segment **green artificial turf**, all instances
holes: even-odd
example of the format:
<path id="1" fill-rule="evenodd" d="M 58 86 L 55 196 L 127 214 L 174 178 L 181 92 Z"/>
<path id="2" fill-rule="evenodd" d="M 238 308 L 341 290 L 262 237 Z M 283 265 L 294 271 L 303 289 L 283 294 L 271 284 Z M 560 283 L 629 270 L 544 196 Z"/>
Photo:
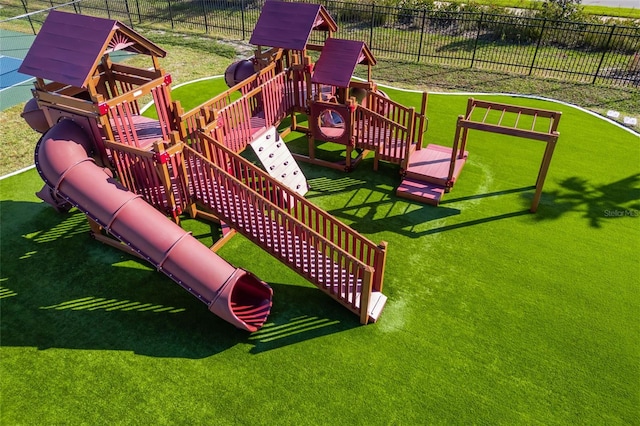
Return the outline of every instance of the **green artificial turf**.
<path id="1" fill-rule="evenodd" d="M 384 292 L 390 298 L 378 323 L 368 326 L 243 237 L 236 236 L 219 252 L 225 259 L 256 274 L 274 287 L 273 311 L 265 327 L 252 335 L 237 330 L 208 312 L 204 305 L 146 264 L 90 239 L 86 222 L 80 213 L 57 214 L 32 195 L 42 186 L 35 169 L 0 181 L 1 207 L 1 424 L 371 424 L 635 424 L 638 420 L 640 361 L 639 287 L 640 211 L 640 138 L 609 123 L 572 107 L 542 101 L 498 96 L 478 96 L 483 99 L 561 110 L 560 136 L 537 215 L 528 212 L 544 143 L 473 132 L 469 134 L 469 159 L 458 182 L 437 208 L 397 198 L 393 193 L 400 180 L 397 166 L 384 164 L 374 173 L 370 157 L 349 174 L 301 163 L 312 189 L 306 197 L 375 241 L 389 242 Z M 451 145 L 457 115 L 465 111 L 467 96 L 430 95 L 428 143 Z M 212 226 L 189 220 L 184 225 L 210 245 Z M 391 97 L 406 104 L 419 104 L 419 95 L 389 90 Z M 189 96 L 186 89 L 175 97 Z"/>

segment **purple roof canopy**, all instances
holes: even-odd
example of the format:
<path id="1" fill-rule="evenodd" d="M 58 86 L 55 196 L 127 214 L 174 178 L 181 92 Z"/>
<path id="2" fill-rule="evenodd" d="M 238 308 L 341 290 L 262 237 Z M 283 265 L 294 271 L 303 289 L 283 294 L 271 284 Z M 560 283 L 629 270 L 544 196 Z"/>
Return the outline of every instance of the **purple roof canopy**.
<path id="1" fill-rule="evenodd" d="M 51 11 L 38 34 L 18 71 L 25 74 L 77 87 L 86 88 L 91 75 L 105 53 L 121 50 L 161 57 L 166 55 L 165 51 L 119 21 L 56 11 Z"/>
<path id="2" fill-rule="evenodd" d="M 323 49 L 315 66 L 312 78 L 312 83 L 325 84 L 340 87 L 348 87 L 354 71 L 357 64 L 366 64 L 375 65 L 376 61 L 365 43 L 360 41 L 348 40 L 334 38 L 330 38 L 325 41 Z"/>
<path id="3" fill-rule="evenodd" d="M 303 50 L 306 46 L 312 29 L 337 31 L 337 25 L 323 6 L 318 4 L 296 3 L 271 0 L 266 2 L 263 7 L 249 42 L 254 45 L 296 50 Z"/>

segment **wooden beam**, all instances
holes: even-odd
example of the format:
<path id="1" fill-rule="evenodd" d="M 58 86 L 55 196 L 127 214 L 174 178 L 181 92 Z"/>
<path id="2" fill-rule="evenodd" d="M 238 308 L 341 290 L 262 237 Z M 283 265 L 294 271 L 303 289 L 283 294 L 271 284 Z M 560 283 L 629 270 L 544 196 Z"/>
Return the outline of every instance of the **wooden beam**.
<path id="1" fill-rule="evenodd" d="M 530 210 L 533 214 L 537 211 L 538 205 L 541 197 L 542 191 L 548 170 L 559 134 L 556 132 L 553 139 L 548 142 L 546 146 L 545 151 L 541 165 L 538 175 L 536 183 L 536 188 L 533 200 L 531 206 Z"/>
<path id="2" fill-rule="evenodd" d="M 512 112 L 516 113 L 520 112 L 526 115 L 536 115 L 547 118 L 554 118 L 558 116 L 558 112 L 549 110 L 539 109 L 508 104 L 499 103 L 479 100 L 472 98 L 474 106 L 482 108 L 488 108 L 501 110 L 503 109 L 508 112 Z"/>
<path id="3" fill-rule="evenodd" d="M 461 135 L 461 130 L 462 128 L 461 123 L 464 122 L 464 116 L 460 115 L 458 117 L 452 150 L 451 155 L 449 171 L 447 177 L 447 185 L 451 184 L 455 170 L 455 166 L 457 157 L 458 157 L 457 153 L 460 139 Z"/>
<path id="4" fill-rule="evenodd" d="M 99 114 L 98 107 L 92 102 L 56 93 L 51 93 L 36 88 L 35 93 L 36 99 L 43 105 L 47 104 L 54 107 L 87 116 L 95 116 Z"/>
<path id="5" fill-rule="evenodd" d="M 553 137 L 547 133 L 501 126 L 493 124 L 464 120 L 464 119 L 457 124 L 461 127 L 468 129 L 472 129 L 517 137 L 547 142 Z"/>
<path id="6" fill-rule="evenodd" d="M 382 292 L 383 286 L 385 267 L 386 269 L 386 260 L 388 244 L 386 241 L 381 241 L 379 245 L 375 255 L 374 266 L 375 269 L 374 274 L 373 287 L 373 291 Z"/>
<path id="7" fill-rule="evenodd" d="M 371 297 L 372 287 L 373 273 L 372 268 L 366 267 L 362 281 L 360 299 L 360 324 L 367 324 L 369 321 L 369 302 Z"/>
<path id="8" fill-rule="evenodd" d="M 134 67 L 118 63 L 113 63 L 111 66 L 112 71 L 120 73 L 130 74 L 134 75 L 151 80 L 162 76 L 162 73 L 158 70 L 151 70 Z"/>

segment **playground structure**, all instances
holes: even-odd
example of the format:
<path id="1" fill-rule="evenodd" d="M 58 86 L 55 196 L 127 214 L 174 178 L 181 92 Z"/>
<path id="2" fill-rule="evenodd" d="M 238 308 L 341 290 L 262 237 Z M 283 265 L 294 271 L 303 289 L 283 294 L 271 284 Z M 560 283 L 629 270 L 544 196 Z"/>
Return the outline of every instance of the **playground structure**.
<path id="1" fill-rule="evenodd" d="M 466 113 L 458 117 L 453 145 L 451 148 L 429 144 L 427 148 L 417 155 L 412 156 L 405 172 L 403 181 L 395 192 L 399 196 L 437 205 L 445 192 L 449 192 L 455 183 L 468 157 L 466 149 L 469 130 L 474 130 L 545 142 L 546 147 L 535 184 L 535 193 L 530 208 L 532 214 L 537 211 L 547 173 L 559 135 L 557 130 L 561 116 L 561 112 L 530 108 L 469 98 Z"/>
<path id="2" fill-rule="evenodd" d="M 235 233 L 240 233 L 357 315 L 363 324 L 378 320 L 387 298 L 382 294 L 387 244 L 372 242 L 304 198 L 308 187 L 296 159 L 348 171 L 372 151 L 375 171 L 380 160 L 397 164 L 404 179 L 396 194 L 434 204 L 452 187 L 466 160 L 467 130 L 476 129 L 546 140 L 548 147 L 538 179 L 540 192 L 557 137 L 558 115 L 503 105 L 503 112 L 540 116 L 553 121 L 544 139 L 535 122 L 530 130 L 505 130 L 504 125 L 473 121 L 473 111 L 498 105 L 475 101 L 459 119 L 453 148 L 422 144 L 427 125 L 427 93 L 423 93 L 420 110 L 398 104 L 379 91 L 370 76 L 375 60 L 365 43 L 332 37 L 338 27 L 322 5 L 268 1 L 263 9 L 250 41 L 257 48 L 251 61 L 232 65 L 225 76 L 231 88 L 187 112 L 170 95 L 171 78 L 158 64 L 165 51 L 119 21 L 51 11 L 19 71 L 36 77 L 34 97 L 25 107 L 23 118 L 43 135 L 36 149 L 36 166 L 46 184 L 38 195 L 61 212 L 75 206 L 87 215 L 93 238 L 145 259 L 207 305 L 212 312 L 239 328 L 255 332 L 265 323 L 271 309 L 271 287 L 248 272 L 230 265 L 214 253 Z M 218 222 L 223 236 L 209 249 L 179 227 L 180 217 L 184 214 Z M 122 49 L 151 57 L 152 67 L 143 69 L 111 62 L 109 54 Z M 335 163 L 317 157 L 316 142 L 334 142 L 345 147 L 345 160 Z M 309 154 L 290 153 L 283 139 L 294 131 L 306 135 Z M 152 98 L 158 119 L 141 116 L 139 101 Z M 263 164 L 264 169 L 239 156 L 250 145 Z M 356 65 L 367 66 L 368 81 L 352 81 Z M 424 162 L 436 164 L 437 168 L 417 169 Z M 320 52 L 317 63 L 312 62 L 310 51 Z"/>

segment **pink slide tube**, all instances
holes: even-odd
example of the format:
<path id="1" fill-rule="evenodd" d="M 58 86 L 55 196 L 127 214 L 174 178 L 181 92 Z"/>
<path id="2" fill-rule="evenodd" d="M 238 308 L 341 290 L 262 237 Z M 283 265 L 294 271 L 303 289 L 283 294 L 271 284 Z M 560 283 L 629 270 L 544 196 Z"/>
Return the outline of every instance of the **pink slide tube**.
<path id="1" fill-rule="evenodd" d="M 82 211 L 102 226 L 111 234 L 134 250 L 165 274 L 206 304 L 211 312 L 237 327 L 249 331 L 255 331 L 264 325 L 271 308 L 272 289 L 265 283 L 246 271 L 232 266 L 137 195 L 126 189 L 114 179 L 108 171 L 96 165 L 88 153 L 92 145 L 88 135 L 72 120 L 62 120 L 44 134 L 37 146 L 35 156 L 37 170 L 47 185 L 39 194 L 46 202 L 59 197 Z"/>

